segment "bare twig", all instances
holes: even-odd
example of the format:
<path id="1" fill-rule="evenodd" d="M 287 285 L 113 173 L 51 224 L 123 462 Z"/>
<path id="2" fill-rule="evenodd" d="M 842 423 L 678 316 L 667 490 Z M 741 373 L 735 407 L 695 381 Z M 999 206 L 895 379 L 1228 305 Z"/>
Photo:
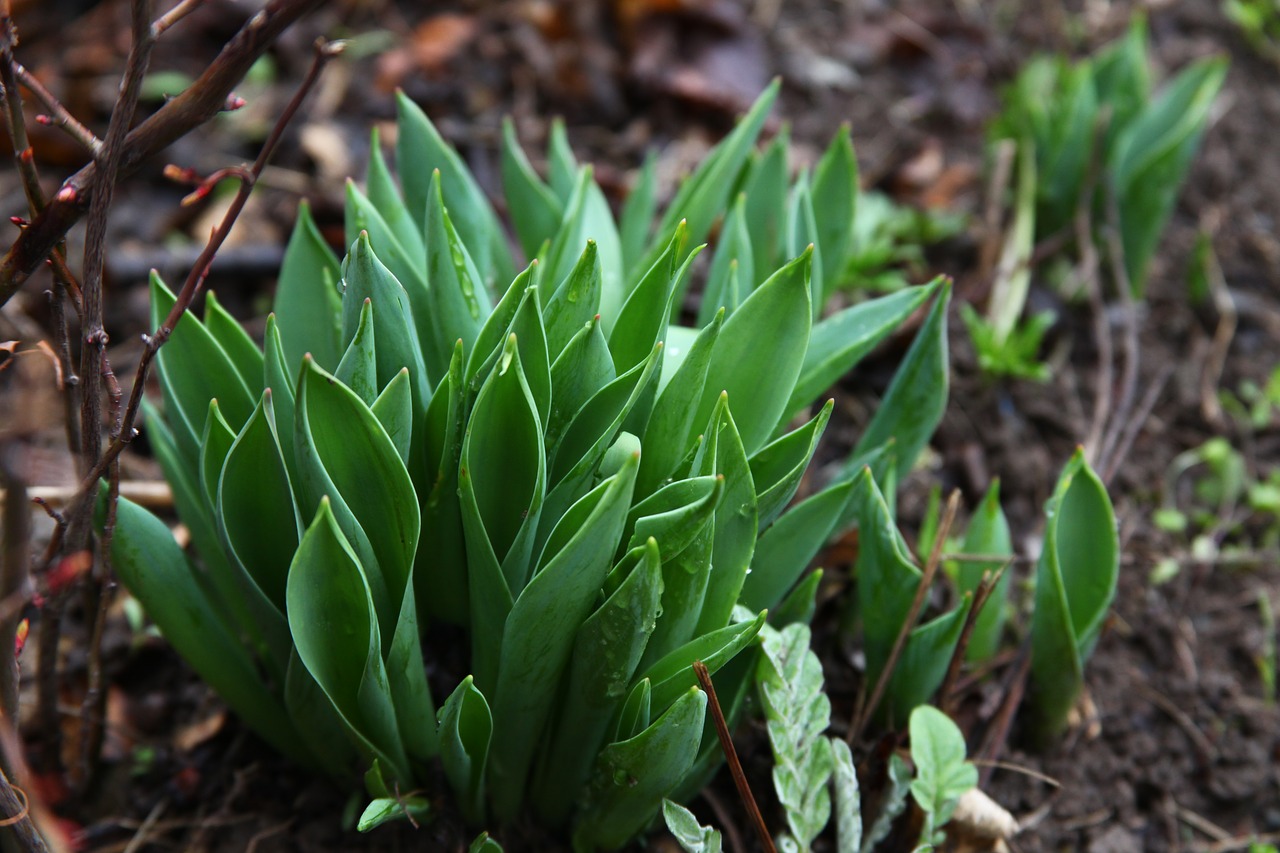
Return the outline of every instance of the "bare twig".
<path id="1" fill-rule="evenodd" d="M 943 546 L 954 522 L 959 504 L 960 493 L 957 489 L 950 495 L 929 556 L 909 609 L 903 621 L 889 655 L 878 677 L 873 690 L 866 703 L 855 708 L 855 715 L 850 725 L 846 740 L 851 746 L 858 741 L 868 720 L 879 704 L 913 627 L 916 623 L 924 604 L 940 563 Z"/>
<path id="2" fill-rule="evenodd" d="M 234 173 L 241 181 L 241 187 L 186 279 L 169 314 L 154 333 L 144 338 L 145 347 L 137 368 L 129 399 L 122 417 L 121 428 L 96 465 L 87 475 L 81 485 L 82 493 L 88 493 L 105 473 L 110 465 L 137 434 L 134 424 L 141 402 L 148 369 L 157 352 L 165 343 L 203 285 L 213 259 L 238 217 L 253 187 L 287 127 L 316 81 L 324 65 L 342 51 L 341 43 L 318 43 L 314 61 L 306 77 L 290 102 L 282 113 L 253 165 L 247 170 L 238 170 Z"/>
<path id="3" fill-rule="evenodd" d="M 1140 354 L 1137 314 L 1125 261 L 1125 255 L 1120 235 L 1118 201 L 1112 188 L 1107 187 L 1107 226 L 1105 230 L 1109 265 L 1119 300 L 1124 327 L 1122 341 L 1124 352 L 1124 364 L 1119 392 L 1113 416 L 1103 437 L 1097 460 L 1099 467 L 1105 471 L 1114 469 L 1115 451 L 1119 438 L 1132 414 L 1136 396 Z M 1102 481 L 1107 482 L 1108 478 L 1104 476 Z"/>
<path id="4" fill-rule="evenodd" d="M 995 762 L 1003 751 L 1011 726 L 1013 718 L 1022 701 L 1030 669 L 1031 659 L 1030 639 L 1028 638 L 1021 647 L 1017 665 L 1011 672 L 1004 686 L 1005 697 L 996 716 L 987 731 L 983 743 L 975 755 L 989 763 Z M 979 787 L 985 787 L 990 777 L 993 765 L 989 764 L 980 770 Z"/>
<path id="5" fill-rule="evenodd" d="M 159 17 L 151 24 L 151 33 L 153 38 L 157 38 L 188 15 L 193 12 L 202 4 L 204 0 L 182 0 L 170 10 Z"/>
<path id="6" fill-rule="evenodd" d="M 1121 460 L 1125 459 L 1138 434 L 1150 415 L 1161 394 L 1175 371 L 1175 365 L 1167 362 L 1152 381 L 1134 412 L 1134 416 L 1127 421 L 1108 463 L 1102 471 L 1104 482 L 1109 482 L 1116 472 Z"/>
<path id="7" fill-rule="evenodd" d="M 116 177 L 124 177 L 136 170 L 144 160 L 210 119 L 225 107 L 227 96 L 261 54 L 286 27 L 321 4 L 324 0 L 271 0 L 263 9 L 252 16 L 197 81 L 144 121 L 127 136 Z M 0 306 L 6 302 L 88 208 L 92 197 L 101 189 L 103 176 L 96 164 L 89 164 L 66 181 L 44 211 L 31 222 L 0 261 Z"/>
<path id="8" fill-rule="evenodd" d="M 64 105 L 25 67 L 15 61 L 13 65 L 14 73 L 18 81 L 30 91 L 48 114 L 46 122 L 37 115 L 37 120 L 43 123 L 50 123 L 60 128 L 92 154 L 96 158 L 101 154 L 102 142 L 85 126 L 71 115 Z"/>
<path id="9" fill-rule="evenodd" d="M 102 388 L 112 377 L 106 355 L 107 336 L 103 324 L 103 275 L 106 247 L 105 243 L 108 214 L 126 139 L 138 102 L 142 81 L 148 68 L 154 40 L 151 30 L 151 0 L 131 0 L 132 44 L 120 86 L 120 91 L 97 162 L 103 185 L 91 201 L 86 231 L 82 286 L 84 304 L 81 334 L 81 471 L 94 469 L 102 453 Z M 109 600 L 109 573 L 103 568 L 96 584 L 91 580 L 87 590 L 91 642 L 88 651 L 88 683 L 83 702 L 82 720 L 85 727 L 76 784 L 83 790 L 89 783 L 101 748 L 105 702 L 101 661 L 101 640 L 106 606 Z M 67 548 L 76 551 L 85 549 L 93 537 L 91 520 L 94 495 L 90 490 L 69 510 Z"/>
<path id="10" fill-rule="evenodd" d="M 27 198 L 29 209 L 34 217 L 44 210 L 44 201 L 26 128 L 13 51 L 18 42 L 17 32 L 11 16 L 10 3 L 6 0 L 0 7 L 0 84 L 4 91 L 5 101 L 4 120 L 10 138 L 18 172 Z"/>
<path id="11" fill-rule="evenodd" d="M 740 797 L 751 819 L 761 846 L 768 853 L 776 853 L 776 848 L 753 795 L 732 742 L 732 738 L 707 668 L 701 660 L 694 662 L 693 667 L 700 685 L 708 697 L 708 705 L 724 753 Z"/>
<path id="12" fill-rule="evenodd" d="M 974 594 L 973 602 L 968 612 L 945 676 L 938 692 L 940 709 L 951 717 L 954 703 L 956 681 L 959 676 L 969 642 L 978 618 L 994 590 L 1002 577 L 1012 564 L 1012 559 L 1007 559 L 996 572 L 985 571 Z"/>

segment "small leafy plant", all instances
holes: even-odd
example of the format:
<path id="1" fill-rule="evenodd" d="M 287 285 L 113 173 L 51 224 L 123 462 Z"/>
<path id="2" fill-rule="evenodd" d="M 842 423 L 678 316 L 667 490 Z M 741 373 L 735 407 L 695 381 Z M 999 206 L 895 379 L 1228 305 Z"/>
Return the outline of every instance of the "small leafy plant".
<path id="1" fill-rule="evenodd" d="M 1104 485 L 1084 460 L 1083 451 L 1079 449 L 1064 469 L 1046 509 L 1046 527 L 1043 548 L 1037 568 L 1034 609 L 1031 626 L 1032 653 L 1031 692 L 1037 733 L 1041 740 L 1055 737 L 1067 728 L 1070 713 L 1083 685 L 1083 667 L 1092 653 L 1116 590 L 1119 565 L 1119 547 L 1113 509 Z"/>
<path id="2" fill-rule="evenodd" d="M 588 168 L 553 134 L 547 181 L 539 177 L 507 127 L 502 167 L 507 209 L 528 265 L 519 271 L 504 228 L 470 172 L 416 106 L 401 96 L 395 182 L 375 140 L 366 190 L 347 185 L 347 257 L 339 264 L 304 209 L 288 248 L 261 349 L 210 294 L 202 321 L 186 314 L 156 361 L 164 405 L 147 409 L 151 441 L 199 554 L 192 562 L 159 519 L 121 500 L 111 554 L 119 576 L 172 644 L 250 726 L 282 752 L 349 785 L 361 779 L 372 802 L 360 825 L 423 814 L 441 774 L 468 823 L 508 822 L 528 812 L 551 828 L 569 824 L 576 849 L 617 848 L 650 823 L 664 797 L 689 797 L 720 761 L 691 663 L 717 670 L 738 714 L 755 670 L 743 651 L 757 642 L 768 608 L 802 619 L 812 608 L 812 585 L 787 595 L 831 531 L 852 519 L 856 475 L 868 461 L 890 478 L 909 469 L 941 416 L 947 388 L 944 281 L 911 288 L 817 319 L 847 262 L 857 185 L 847 131 L 789 189 L 773 146 L 759 155 L 754 144 L 777 92 L 776 83 L 681 187 L 657 224 L 653 167 L 646 169 L 617 222 Z M 840 478 L 788 510 L 832 410 L 808 411 L 815 398 L 930 299 L 930 314 Z M 703 241 L 720 220 L 695 327 L 677 325 Z M 469 650 L 435 638 L 439 623 L 465 628 Z M 175 297 L 154 277 L 153 314 L 163 318 Z"/>
<path id="3" fill-rule="evenodd" d="M 1005 94 L 1005 107 L 993 127 L 992 138 L 1015 140 L 1020 158 L 1035 160 L 1035 234 L 1038 240 L 1069 230 L 1080 206 L 1092 207 L 1094 228 L 1115 227 L 1122 247 L 1125 271 L 1135 297 L 1142 294 L 1149 265 L 1207 125 L 1213 104 L 1228 67 L 1224 58 L 1201 59 L 1188 66 L 1155 91 L 1144 18 L 1137 17 L 1125 37 L 1088 58 L 1074 63 L 1064 58 L 1044 57 L 1031 61 Z"/>

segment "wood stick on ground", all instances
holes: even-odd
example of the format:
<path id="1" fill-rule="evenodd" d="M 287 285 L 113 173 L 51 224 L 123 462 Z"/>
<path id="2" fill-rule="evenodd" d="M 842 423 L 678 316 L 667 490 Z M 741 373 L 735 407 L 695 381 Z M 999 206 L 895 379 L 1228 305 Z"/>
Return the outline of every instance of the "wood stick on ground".
<path id="1" fill-rule="evenodd" d="M 724 753 L 741 800 L 751 819 L 761 846 L 768 853 L 776 853 L 776 848 L 753 795 L 732 742 L 732 738 L 707 668 L 702 661 L 695 661 L 693 667 L 700 685 L 708 697 L 708 706 Z"/>

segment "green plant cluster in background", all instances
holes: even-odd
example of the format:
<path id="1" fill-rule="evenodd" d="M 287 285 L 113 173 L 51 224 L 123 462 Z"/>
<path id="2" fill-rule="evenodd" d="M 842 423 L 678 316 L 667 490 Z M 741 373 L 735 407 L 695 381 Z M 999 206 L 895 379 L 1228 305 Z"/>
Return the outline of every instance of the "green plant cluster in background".
<path id="1" fill-rule="evenodd" d="M 966 308 L 963 315 L 985 373 L 1045 380 L 1049 369 L 1037 357 L 1044 336 L 1053 323 L 1053 313 L 1042 312 L 1023 320 L 1036 246 L 1053 239 L 1070 245 L 1080 238 L 1077 215 L 1087 214 L 1087 235 L 1098 258 L 1111 258 L 1113 233 L 1121 257 L 1116 262 L 1134 298 L 1143 296 L 1149 267 L 1202 138 L 1228 67 L 1224 57 L 1205 58 L 1191 63 L 1157 89 L 1144 18 L 1137 17 L 1125 37 L 1080 61 L 1052 55 L 1032 59 L 1003 94 L 1004 107 L 989 130 L 995 152 L 1001 144 L 1013 144 L 1017 150 L 1011 223 L 1004 242 L 986 315 Z"/>
<path id="2" fill-rule="evenodd" d="M 519 270 L 501 223 L 465 165 L 416 106 L 401 96 L 395 181 L 376 144 L 365 190 L 347 185 L 347 258 L 337 262 L 304 209 L 288 251 L 261 349 L 210 295 L 203 320 L 185 315 L 157 360 L 164 407 L 147 409 L 148 433 L 199 555 L 191 561 L 161 522 L 140 507 L 121 500 L 111 556 L 120 577 L 167 638 L 253 729 L 287 755 L 349 784 L 361 779 L 372 801 L 361 827 L 429 809 L 418 790 L 442 772 L 464 817 L 475 825 L 531 813 L 550 827 L 569 823 L 576 848 L 618 847 L 650 822 L 664 797 L 689 797 L 710 777 L 720 756 L 690 664 L 700 659 L 714 672 L 732 720 L 755 682 L 754 649 L 768 610 L 781 625 L 811 615 L 818 574 L 792 589 L 831 532 L 854 518 L 856 494 L 871 490 L 864 463 L 891 484 L 909 470 L 942 414 L 947 392 L 946 284 L 935 281 L 817 318 L 849 260 L 857 189 L 848 131 L 839 134 L 813 171 L 790 183 L 773 146 L 760 154 L 754 144 L 777 91 L 776 83 L 688 179 L 659 218 L 652 168 L 646 169 L 616 221 L 598 185 L 554 134 L 543 181 L 507 130 L 501 159 L 506 202 L 527 265 Z M 917 309 L 931 302 L 928 318 L 840 476 L 788 509 L 832 409 L 812 402 Z M 676 326 L 701 246 L 717 220 L 723 223 L 708 265 L 697 326 Z M 433 640 L 433 622 L 465 627 L 470 649 Z M 175 298 L 158 278 L 152 281 L 153 314 L 164 317 Z"/>

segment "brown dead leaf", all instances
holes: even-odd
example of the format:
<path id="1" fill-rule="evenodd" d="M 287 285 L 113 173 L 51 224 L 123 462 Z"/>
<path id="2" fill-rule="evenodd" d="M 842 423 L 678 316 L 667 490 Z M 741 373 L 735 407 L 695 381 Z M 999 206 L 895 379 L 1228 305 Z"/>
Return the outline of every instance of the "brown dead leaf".
<path id="1" fill-rule="evenodd" d="M 378 60 L 375 84 L 380 91 L 389 92 L 400 86 L 405 78 L 415 73 L 430 76 L 438 75 L 479 34 L 479 23 L 474 16 L 455 13 L 443 13 L 421 21 L 411 34 L 407 44 L 384 53 Z"/>
<path id="2" fill-rule="evenodd" d="M 174 747 L 181 753 L 189 752 L 217 735 L 226 723 L 226 710 L 220 710 L 209 716 L 182 727 L 175 734 L 173 740 Z"/>
<path id="3" fill-rule="evenodd" d="M 950 822 L 949 830 L 953 831 L 958 840 L 969 839 L 975 842 L 983 841 L 1008 840 L 1019 832 L 1019 824 L 1015 817 L 981 790 L 975 787 L 966 792 L 959 800 Z M 969 849 L 984 849 L 981 845 Z"/>

